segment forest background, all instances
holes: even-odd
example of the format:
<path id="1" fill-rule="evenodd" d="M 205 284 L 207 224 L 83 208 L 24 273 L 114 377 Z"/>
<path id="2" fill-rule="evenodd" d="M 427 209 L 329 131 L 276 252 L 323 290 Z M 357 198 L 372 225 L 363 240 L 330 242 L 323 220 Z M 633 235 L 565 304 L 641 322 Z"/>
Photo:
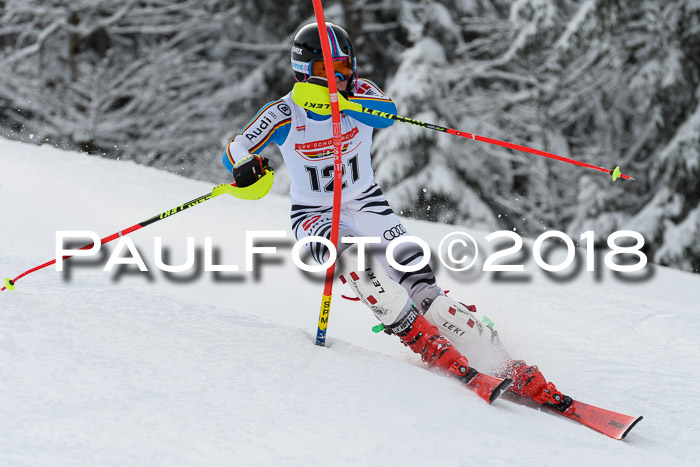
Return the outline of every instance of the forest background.
<path id="1" fill-rule="evenodd" d="M 618 165 L 637 180 L 612 182 L 609 176 L 563 163 L 398 123 L 376 135 L 373 161 L 377 177 L 394 209 L 403 215 L 487 230 L 509 229 L 531 238 L 551 229 L 562 230 L 576 240 L 584 230 L 593 230 L 601 245 L 614 230 L 633 229 L 645 235 L 645 252 L 654 262 L 698 273 L 700 264 L 700 0 L 381 0 L 325 1 L 326 19 L 346 27 L 356 47 L 359 75 L 377 82 L 397 103 L 400 115 L 549 151 L 611 169 Z M 0 0 L 0 136 L 153 166 L 215 184 L 230 181 L 220 163 L 224 146 L 264 104 L 289 92 L 294 81 L 289 60 L 292 37 L 300 26 L 313 21 L 312 1 L 241 0 Z M 266 151 L 276 169 L 275 192 L 286 193 L 290 183 L 277 149 Z"/>

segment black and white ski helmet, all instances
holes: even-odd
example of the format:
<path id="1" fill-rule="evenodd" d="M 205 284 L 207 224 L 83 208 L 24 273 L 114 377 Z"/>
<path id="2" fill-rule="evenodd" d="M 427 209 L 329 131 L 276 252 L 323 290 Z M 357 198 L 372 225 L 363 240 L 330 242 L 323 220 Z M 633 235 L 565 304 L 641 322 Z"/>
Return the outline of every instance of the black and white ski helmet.
<path id="1" fill-rule="evenodd" d="M 291 64 L 297 81 L 304 81 L 311 76 L 311 61 L 323 60 L 322 50 L 317 23 L 311 23 L 302 27 L 294 37 L 291 52 Z M 332 59 L 349 58 L 352 62 L 352 74 L 348 80 L 348 90 L 353 88 L 357 75 L 355 53 L 353 45 L 347 32 L 339 26 L 326 21 L 326 26 L 331 52 Z"/>

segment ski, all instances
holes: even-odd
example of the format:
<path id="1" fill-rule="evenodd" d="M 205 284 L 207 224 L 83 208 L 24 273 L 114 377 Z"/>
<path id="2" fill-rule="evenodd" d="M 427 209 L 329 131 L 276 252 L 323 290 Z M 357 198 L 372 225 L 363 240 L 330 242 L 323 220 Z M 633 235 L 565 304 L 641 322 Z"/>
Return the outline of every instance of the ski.
<path id="1" fill-rule="evenodd" d="M 549 412 L 560 415 L 614 439 L 620 440 L 624 439 L 637 423 L 644 418 L 641 416 L 632 416 L 618 413 L 578 401 L 568 396 L 564 396 L 562 402 L 556 405 L 552 404 L 539 404 L 532 400 L 509 392 L 505 399 L 534 408 L 539 409 L 543 408 Z"/>
<path id="2" fill-rule="evenodd" d="M 491 404 L 497 399 L 511 386 L 512 380 L 508 378 L 502 379 L 479 372 L 471 367 L 466 375 L 457 377 L 470 389 L 489 404 Z"/>
<path id="3" fill-rule="evenodd" d="M 620 440 L 624 439 L 636 424 L 644 418 L 641 416 L 633 416 L 622 414 L 604 409 L 571 399 L 571 404 L 563 411 L 559 410 L 556 406 L 548 409 L 567 418 L 608 436 L 615 439 Z"/>

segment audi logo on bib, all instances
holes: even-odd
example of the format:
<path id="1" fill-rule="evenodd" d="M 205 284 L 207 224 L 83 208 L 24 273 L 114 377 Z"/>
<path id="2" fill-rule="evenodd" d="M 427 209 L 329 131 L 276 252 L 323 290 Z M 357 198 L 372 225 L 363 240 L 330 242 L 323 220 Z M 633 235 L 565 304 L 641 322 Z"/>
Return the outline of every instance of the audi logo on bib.
<path id="1" fill-rule="evenodd" d="M 389 241 L 398 237 L 406 233 L 406 229 L 405 228 L 402 224 L 399 224 L 394 227 L 385 231 L 384 230 L 383 236 L 385 239 Z"/>

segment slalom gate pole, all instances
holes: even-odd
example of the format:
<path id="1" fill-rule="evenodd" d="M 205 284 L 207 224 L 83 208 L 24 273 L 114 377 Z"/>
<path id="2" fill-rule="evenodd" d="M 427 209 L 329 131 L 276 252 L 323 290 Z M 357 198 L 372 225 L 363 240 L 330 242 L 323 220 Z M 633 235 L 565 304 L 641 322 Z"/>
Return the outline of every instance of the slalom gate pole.
<path id="1" fill-rule="evenodd" d="M 332 221 L 330 239 L 337 252 L 342 189 L 342 163 L 340 109 L 330 46 L 326 24 L 321 0 L 313 0 L 313 4 L 322 48 L 322 52 L 328 84 L 328 91 L 332 121 L 334 164 L 334 179 Z M 319 346 L 325 346 L 327 328 L 331 304 L 333 281 L 335 266 L 335 262 L 326 270 L 326 274 L 315 344 Z"/>
<path id="2" fill-rule="evenodd" d="M 194 199 L 134 225 L 119 231 L 100 240 L 101 245 L 108 243 L 118 238 L 136 231 L 142 228 L 164 219 L 168 218 L 191 207 L 196 206 L 212 198 L 220 195 L 226 193 L 236 196 L 238 190 L 244 190 L 244 188 L 238 188 L 233 185 L 223 184 L 215 187 L 211 192 Z M 13 279 L 7 278 L 4 281 L 4 285 L 0 291 L 9 290 L 11 291 L 15 289 L 15 283 L 20 279 L 29 274 L 55 264 L 57 260 L 54 259 L 45 263 L 28 270 L 19 275 Z M 92 248 L 96 245 L 92 243 L 79 248 L 79 250 L 84 250 Z M 75 255 L 67 255 L 62 257 L 63 260 L 73 257 Z"/>
<path id="3" fill-rule="evenodd" d="M 620 178 L 630 180 L 635 180 L 630 176 L 621 173 L 619 166 L 611 170 L 548 152 L 521 145 L 482 136 L 441 126 L 404 117 L 376 110 L 366 108 L 356 102 L 352 102 L 340 96 L 339 101 L 340 110 L 350 110 L 388 119 L 450 134 L 457 136 L 532 154 L 557 160 L 579 166 L 607 173 L 612 176 L 613 182 Z M 327 90 L 322 86 L 311 83 L 296 83 L 292 95 L 294 102 L 306 109 L 322 114 L 328 114 L 329 98 Z"/>

